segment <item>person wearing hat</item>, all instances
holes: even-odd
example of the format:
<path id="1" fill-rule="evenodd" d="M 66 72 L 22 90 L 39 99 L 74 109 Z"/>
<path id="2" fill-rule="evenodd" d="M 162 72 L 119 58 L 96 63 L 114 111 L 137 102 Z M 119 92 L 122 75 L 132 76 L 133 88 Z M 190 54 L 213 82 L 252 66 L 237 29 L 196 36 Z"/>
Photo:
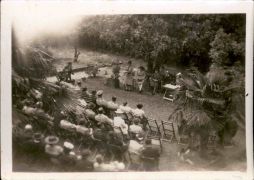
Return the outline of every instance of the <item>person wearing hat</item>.
<path id="1" fill-rule="evenodd" d="M 127 114 L 119 108 L 115 111 L 114 117 L 120 117 L 128 124 L 129 123 Z"/>
<path id="2" fill-rule="evenodd" d="M 34 133 L 33 136 L 33 154 L 36 156 L 42 156 L 44 151 L 44 147 L 45 145 L 43 139 L 44 141 L 44 135 L 38 132 L 36 133 Z"/>
<path id="3" fill-rule="evenodd" d="M 102 107 L 101 106 L 98 110 L 98 114 L 95 116 L 95 120 L 96 120 L 98 125 L 105 124 L 109 124 L 107 125 L 113 126 L 113 120 L 109 118 L 109 117 L 102 113 L 104 112 Z"/>
<path id="4" fill-rule="evenodd" d="M 62 154 L 63 152 L 63 148 L 60 146 L 56 144 L 59 142 L 59 138 L 55 136 L 47 136 L 45 139 L 45 144 L 46 142 L 45 149 L 45 153 L 53 157 L 56 157 Z"/>
<path id="5" fill-rule="evenodd" d="M 64 171 L 72 171 L 72 169 L 73 169 L 76 162 L 76 155 L 74 151 L 73 152 L 74 148 L 74 145 L 71 143 L 67 141 L 66 140 L 63 144 L 64 149 L 62 155 L 60 157 L 61 164 L 62 164 L 64 169 L 66 170 Z"/>

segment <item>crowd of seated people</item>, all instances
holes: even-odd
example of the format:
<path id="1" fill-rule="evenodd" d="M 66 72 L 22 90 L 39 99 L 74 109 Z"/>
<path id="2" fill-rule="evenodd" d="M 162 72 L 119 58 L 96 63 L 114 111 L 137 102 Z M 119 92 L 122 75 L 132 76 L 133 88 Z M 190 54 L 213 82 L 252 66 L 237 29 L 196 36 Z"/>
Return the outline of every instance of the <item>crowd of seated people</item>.
<path id="1" fill-rule="evenodd" d="M 94 91 L 96 90 L 89 91 L 86 87 L 82 88 L 79 83 L 76 89 L 80 88 L 81 94 L 81 99 L 86 106 L 78 110 L 77 108 L 70 112 L 66 109 L 62 110 L 53 114 L 49 114 L 43 110 L 41 100 L 42 96 L 38 96 L 36 100 L 32 100 L 28 97 L 24 97 L 23 101 L 32 101 L 28 103 L 26 102 L 20 105 L 21 113 L 33 118 L 20 125 L 21 129 L 14 137 L 14 143 L 20 151 L 24 151 L 37 158 L 45 157 L 49 164 L 61 171 L 114 171 L 137 170 L 148 170 L 150 171 L 158 169 L 158 161 L 160 154 L 158 149 L 154 148 L 146 137 L 146 129 L 147 119 L 142 104 L 138 104 L 135 109 L 129 107 L 127 101 L 120 105 L 117 102 L 117 97 L 113 96 L 111 102 L 104 99 L 102 90 Z M 41 128 L 42 121 L 44 124 L 44 128 Z M 39 117 L 36 121 L 33 117 Z M 71 87 L 72 89 L 72 85 L 64 84 Z M 41 122 L 36 123 L 37 120 Z"/>

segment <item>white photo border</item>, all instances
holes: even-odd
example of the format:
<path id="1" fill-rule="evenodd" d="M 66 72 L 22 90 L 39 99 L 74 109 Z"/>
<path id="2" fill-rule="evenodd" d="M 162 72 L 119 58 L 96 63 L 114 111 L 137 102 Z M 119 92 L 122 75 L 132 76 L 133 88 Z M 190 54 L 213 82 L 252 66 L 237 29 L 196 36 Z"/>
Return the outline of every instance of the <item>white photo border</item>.
<path id="1" fill-rule="evenodd" d="M 102 179 L 138 179 L 142 178 L 147 179 L 208 179 L 206 180 L 215 179 L 253 179 L 253 87 L 253 2 L 251 1 L 172 1 L 36 1 L 3 1 L 1 4 L 1 173 L 3 179 Z M 242 13 L 246 14 L 246 65 L 245 69 L 246 73 L 246 81 L 245 88 L 247 96 L 246 97 L 246 140 L 247 162 L 247 172 L 227 171 L 204 171 L 198 172 L 194 171 L 152 172 L 134 172 L 94 173 L 22 173 L 12 172 L 12 130 L 11 85 L 11 24 L 14 16 L 25 11 L 31 13 L 41 11 L 47 12 L 49 17 L 56 12 L 60 12 L 71 15 L 107 14 L 215 14 Z"/>

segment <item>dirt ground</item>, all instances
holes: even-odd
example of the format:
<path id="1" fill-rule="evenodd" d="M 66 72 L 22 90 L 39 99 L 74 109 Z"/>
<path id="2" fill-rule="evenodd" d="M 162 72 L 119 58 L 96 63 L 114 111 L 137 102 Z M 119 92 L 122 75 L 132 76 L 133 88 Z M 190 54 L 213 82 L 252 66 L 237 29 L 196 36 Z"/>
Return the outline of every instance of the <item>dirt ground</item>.
<path id="1" fill-rule="evenodd" d="M 245 144 L 245 131 L 239 130 L 235 138 L 235 146 L 228 149 L 222 149 L 218 148 L 218 154 L 217 158 L 209 159 L 202 159 L 194 152 L 190 155 L 194 163 L 193 165 L 186 163 L 180 162 L 177 156 L 177 153 L 180 147 L 176 142 L 170 143 L 163 141 L 163 150 L 161 155 L 159 167 L 161 171 L 171 171 L 194 170 L 200 171 L 205 170 L 228 171 L 226 170 L 245 171 L 246 169 Z M 149 93 L 140 94 L 136 92 L 129 92 L 119 89 L 115 89 L 105 85 L 105 78 L 104 77 L 88 78 L 84 84 L 91 90 L 103 90 L 105 99 L 110 100 L 113 95 L 116 96 L 119 104 L 121 104 L 126 100 L 131 107 L 135 108 L 137 103 L 142 103 L 144 106 L 144 111 L 149 118 L 153 118 L 159 121 L 168 119 L 168 117 L 175 107 L 174 103 L 162 99 L 162 94 L 157 94 L 153 96 Z M 74 68 L 83 66 L 90 63 L 94 63 L 94 61 L 106 63 L 112 62 L 113 59 L 120 59 L 125 63 L 128 58 L 93 52 L 85 50 L 81 50 L 81 54 L 79 62 L 73 64 Z M 24 155 L 14 155 L 14 170 L 19 171 L 55 171 L 43 166 L 43 162 L 34 161 L 29 166 L 27 162 L 29 158 Z M 56 62 L 58 68 L 62 68 L 65 63 L 71 59 L 66 58 L 64 61 L 63 56 L 72 58 L 72 52 L 68 51 L 61 54 L 59 50 L 54 50 L 55 56 L 63 60 Z M 135 64 L 142 64 L 142 61 L 138 60 Z"/>

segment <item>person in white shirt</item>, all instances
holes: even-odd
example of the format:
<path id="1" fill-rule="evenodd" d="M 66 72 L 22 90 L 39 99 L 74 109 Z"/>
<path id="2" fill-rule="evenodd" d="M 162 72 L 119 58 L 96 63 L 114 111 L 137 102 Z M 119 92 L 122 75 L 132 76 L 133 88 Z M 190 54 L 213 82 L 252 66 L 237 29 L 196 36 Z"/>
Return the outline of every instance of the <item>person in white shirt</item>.
<path id="1" fill-rule="evenodd" d="M 130 127 L 130 132 L 136 134 L 144 133 L 143 132 L 142 128 L 143 127 L 139 126 L 139 121 L 140 123 L 139 119 L 136 118 L 133 120 L 134 124 L 130 125 L 129 129 Z"/>
<path id="2" fill-rule="evenodd" d="M 126 113 L 131 113 L 132 109 L 133 108 L 129 107 L 127 102 L 124 102 L 123 104 L 119 106 L 119 110 L 120 108 L 124 113 L 128 114 Z"/>
<path id="3" fill-rule="evenodd" d="M 105 98 L 101 97 L 103 96 L 103 91 L 101 90 L 100 89 L 97 93 L 96 104 L 99 106 L 106 107 L 107 105 L 107 101 L 103 99 Z"/>
<path id="4" fill-rule="evenodd" d="M 98 124 L 102 124 L 105 123 L 111 125 L 113 125 L 113 120 L 111 119 L 107 116 L 103 114 L 103 108 L 99 108 L 98 110 L 98 114 L 95 116 L 95 120 L 96 120 Z"/>
<path id="5" fill-rule="evenodd" d="M 123 133 L 124 134 L 128 134 L 128 126 L 125 122 L 121 117 L 114 117 L 114 122 L 113 120 L 114 127 L 117 127 L 121 128 L 121 129 Z M 117 132 L 117 129 L 116 130 Z"/>
<path id="6" fill-rule="evenodd" d="M 132 112 L 133 116 L 140 119 L 140 124 L 142 124 L 144 130 L 147 128 L 147 126 L 146 128 L 148 121 L 147 123 L 147 119 L 145 115 L 145 112 L 142 110 L 143 106 L 142 104 L 138 104 L 136 110 L 135 108 Z"/>
<path id="7" fill-rule="evenodd" d="M 145 112 L 142 110 L 143 106 L 142 104 L 138 104 L 136 109 L 132 110 L 132 112 L 133 116 L 141 119 L 145 118 Z"/>
<path id="8" fill-rule="evenodd" d="M 107 108 L 109 108 L 111 110 L 117 110 L 119 106 L 116 102 L 116 98 L 117 99 L 114 95 L 112 98 L 112 101 L 109 101 L 107 104 Z"/>

